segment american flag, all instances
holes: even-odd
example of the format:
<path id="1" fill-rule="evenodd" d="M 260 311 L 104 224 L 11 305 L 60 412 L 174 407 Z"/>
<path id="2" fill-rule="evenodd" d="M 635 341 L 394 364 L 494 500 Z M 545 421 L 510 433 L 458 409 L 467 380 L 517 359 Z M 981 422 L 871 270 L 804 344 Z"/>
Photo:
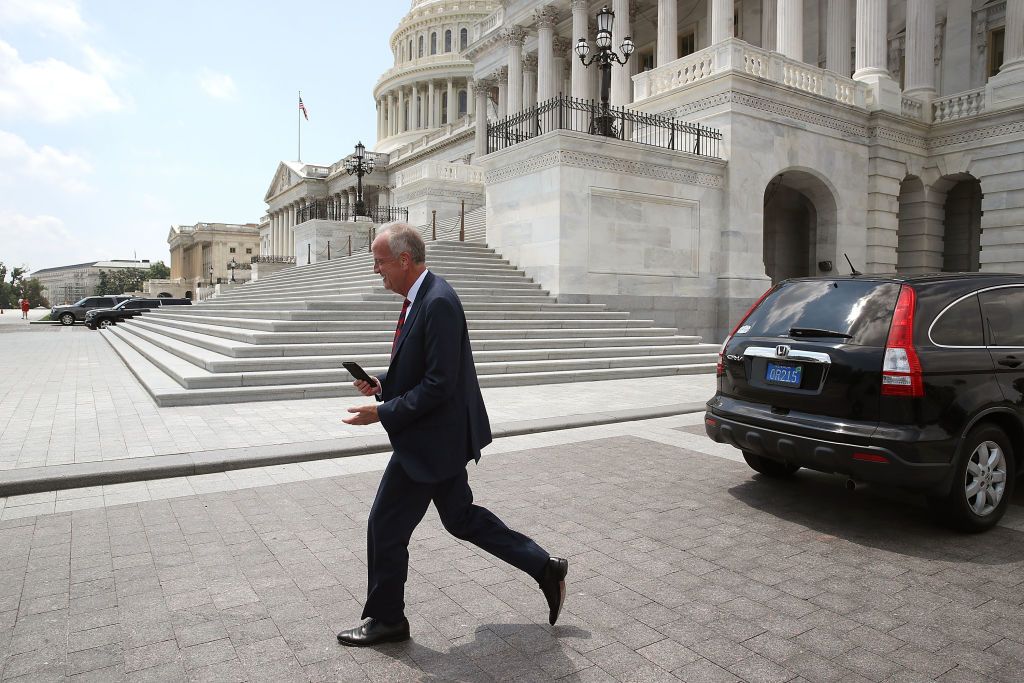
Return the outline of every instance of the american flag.
<path id="1" fill-rule="evenodd" d="M 298 107 L 302 112 L 306 120 L 309 120 L 308 112 L 302 100 L 301 96 L 299 96 Z"/>

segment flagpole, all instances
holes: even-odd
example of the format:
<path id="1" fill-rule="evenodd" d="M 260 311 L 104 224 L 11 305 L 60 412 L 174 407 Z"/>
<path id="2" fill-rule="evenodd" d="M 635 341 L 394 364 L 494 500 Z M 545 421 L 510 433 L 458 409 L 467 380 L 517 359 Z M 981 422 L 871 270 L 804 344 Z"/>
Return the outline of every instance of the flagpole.
<path id="1" fill-rule="evenodd" d="M 302 113 L 301 108 L 297 108 L 298 120 L 298 161 L 302 162 L 301 161 L 301 129 Z M 301 103 L 301 91 L 298 91 L 299 100 Z"/>

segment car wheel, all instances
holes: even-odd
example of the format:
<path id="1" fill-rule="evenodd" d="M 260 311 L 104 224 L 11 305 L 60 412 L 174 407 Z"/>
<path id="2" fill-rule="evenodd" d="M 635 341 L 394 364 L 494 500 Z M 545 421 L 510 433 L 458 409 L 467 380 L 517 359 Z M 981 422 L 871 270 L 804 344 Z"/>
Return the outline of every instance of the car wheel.
<path id="1" fill-rule="evenodd" d="M 69 326 L 73 325 L 75 321 L 74 315 L 70 313 L 64 313 L 59 318 L 62 325 Z"/>
<path id="2" fill-rule="evenodd" d="M 1015 461 L 1010 441 L 1001 428 L 988 424 L 975 427 L 962 442 L 959 456 L 956 461 L 952 488 L 947 496 L 929 498 L 929 505 L 952 526 L 963 531 L 975 533 L 990 529 L 1002 518 L 1012 495 L 1015 475 Z"/>
<path id="3" fill-rule="evenodd" d="M 110 327 L 113 323 L 111 320 L 107 319 L 103 319 L 98 323 L 99 327 L 104 329 Z"/>
<path id="4" fill-rule="evenodd" d="M 800 469 L 800 465 L 794 465 L 777 461 L 752 453 L 744 451 L 742 454 L 744 459 L 751 468 L 760 473 L 766 476 L 779 478 L 792 476 L 796 471 Z"/>

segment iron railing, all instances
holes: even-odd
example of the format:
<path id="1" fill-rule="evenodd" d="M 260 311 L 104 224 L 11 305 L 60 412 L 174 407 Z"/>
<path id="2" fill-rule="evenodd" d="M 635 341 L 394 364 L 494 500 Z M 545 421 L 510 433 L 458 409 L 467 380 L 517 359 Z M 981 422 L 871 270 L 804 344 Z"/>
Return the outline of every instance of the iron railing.
<path id="1" fill-rule="evenodd" d="M 356 215 L 352 204 L 344 204 L 328 199 L 317 199 L 309 202 L 304 206 L 296 210 L 296 225 L 312 220 L 350 221 L 355 219 Z M 364 216 L 369 218 L 376 223 L 385 223 L 408 219 L 408 209 L 401 207 L 367 207 Z"/>
<path id="2" fill-rule="evenodd" d="M 662 116 L 648 114 L 620 107 L 604 106 L 599 101 L 560 96 L 537 104 L 521 112 L 488 124 L 488 153 L 500 150 L 555 130 L 566 130 L 608 137 L 666 149 L 684 151 L 703 156 L 718 158 L 722 134 L 718 130 L 697 124 L 688 123 Z"/>

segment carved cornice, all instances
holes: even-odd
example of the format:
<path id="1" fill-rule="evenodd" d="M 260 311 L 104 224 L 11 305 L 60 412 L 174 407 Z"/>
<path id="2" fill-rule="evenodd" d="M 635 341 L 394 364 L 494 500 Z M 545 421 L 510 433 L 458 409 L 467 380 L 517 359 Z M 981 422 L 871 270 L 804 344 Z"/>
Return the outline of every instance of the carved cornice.
<path id="1" fill-rule="evenodd" d="M 920 136 L 904 131 L 877 125 L 867 128 L 867 135 L 869 142 L 885 141 L 925 149 L 927 145 L 927 141 L 925 137 Z"/>
<path id="2" fill-rule="evenodd" d="M 455 199 L 462 199 L 483 202 L 485 195 L 483 191 L 478 191 L 447 189 L 439 189 L 438 185 L 449 181 L 430 179 L 426 184 L 408 193 L 403 193 L 401 187 L 394 190 L 396 197 L 400 198 L 402 203 L 408 203 L 426 196 L 433 197 L 443 197 Z"/>
<path id="3" fill-rule="evenodd" d="M 926 145 L 927 149 L 933 149 L 967 143 L 971 143 L 1008 134 L 1018 134 L 1024 132 L 1024 122 L 1019 121 L 982 128 L 978 128 L 958 133 L 935 137 L 927 140 Z"/>
<path id="4" fill-rule="evenodd" d="M 558 166 L 563 166 L 620 173 L 625 175 L 650 177 L 656 179 L 701 186 L 718 189 L 724 186 L 724 175 L 676 168 L 648 162 L 636 162 L 603 155 L 566 150 L 556 150 L 544 153 L 522 162 L 511 164 L 503 168 L 488 171 L 485 175 L 487 184 L 505 181 Z"/>

